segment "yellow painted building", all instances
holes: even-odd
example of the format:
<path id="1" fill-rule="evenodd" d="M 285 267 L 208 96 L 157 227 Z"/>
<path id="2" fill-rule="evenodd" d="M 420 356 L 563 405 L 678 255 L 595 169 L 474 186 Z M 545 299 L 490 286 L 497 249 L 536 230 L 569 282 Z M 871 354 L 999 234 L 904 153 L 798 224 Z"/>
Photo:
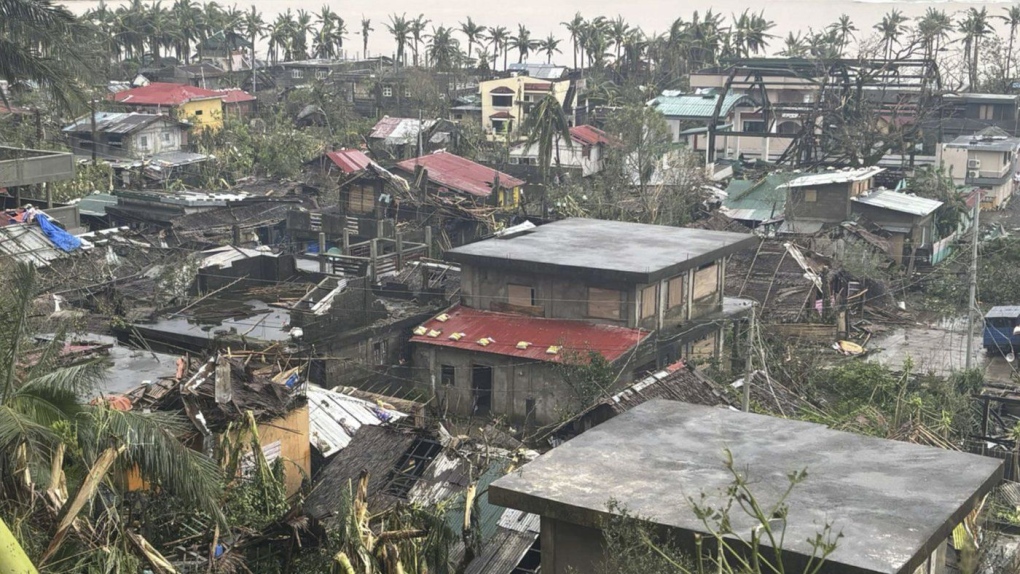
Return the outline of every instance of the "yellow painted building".
<path id="1" fill-rule="evenodd" d="M 190 122 L 198 130 L 210 129 L 215 130 L 223 128 L 223 103 L 221 97 L 212 98 L 194 99 L 180 105 L 174 111 L 178 119 Z"/>
<path id="2" fill-rule="evenodd" d="M 131 111 L 158 113 L 169 113 L 177 119 L 190 122 L 199 131 L 208 129 L 217 130 L 223 127 L 226 110 L 243 115 L 254 102 L 255 97 L 240 90 L 211 90 L 188 85 L 154 82 L 147 85 L 122 91 L 112 95 L 111 100 Z"/>
<path id="3" fill-rule="evenodd" d="M 552 94 L 562 106 L 565 102 L 570 85 L 570 80 L 552 81 L 523 76 L 512 77 L 481 82 L 479 88 L 481 98 L 482 114 L 481 118 L 483 129 L 489 141 L 518 140 L 522 138 L 520 130 L 531 108 L 548 95 Z"/>

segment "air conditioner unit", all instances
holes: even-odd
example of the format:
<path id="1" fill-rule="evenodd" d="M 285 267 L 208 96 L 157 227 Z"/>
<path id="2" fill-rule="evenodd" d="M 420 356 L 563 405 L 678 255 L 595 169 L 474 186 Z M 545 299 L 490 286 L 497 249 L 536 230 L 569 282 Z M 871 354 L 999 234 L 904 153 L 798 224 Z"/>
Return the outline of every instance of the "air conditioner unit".
<path id="1" fill-rule="evenodd" d="M 968 170 L 969 169 L 980 169 L 981 165 L 981 160 L 979 159 L 969 159 L 967 163 Z"/>
<path id="2" fill-rule="evenodd" d="M 980 177 L 980 172 L 976 170 L 969 170 L 968 173 L 968 178 L 975 179 Z"/>

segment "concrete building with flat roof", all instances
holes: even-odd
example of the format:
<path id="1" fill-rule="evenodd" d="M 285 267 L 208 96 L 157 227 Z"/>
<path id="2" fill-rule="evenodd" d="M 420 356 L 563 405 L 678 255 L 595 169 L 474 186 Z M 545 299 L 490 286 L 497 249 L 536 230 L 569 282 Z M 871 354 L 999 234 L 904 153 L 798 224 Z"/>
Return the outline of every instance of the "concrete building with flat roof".
<path id="1" fill-rule="evenodd" d="M 951 533 L 1002 478 L 1002 460 L 832 430 L 818 424 L 671 401 L 651 400 L 578 436 L 490 485 L 489 496 L 493 503 L 541 516 L 542 573 L 593 572 L 603 555 L 602 520 L 609 516 L 608 501 L 613 500 L 629 513 L 650 523 L 688 549 L 695 536 L 708 534 L 705 526 L 693 511 L 690 499 L 717 507 L 726 502 L 726 489 L 734 479 L 725 466 L 726 451 L 732 453 L 735 468 L 747 478 L 752 493 L 765 508 L 776 502 L 789 485 L 788 473 L 807 470 L 807 478 L 793 488 L 789 496 L 783 555 L 787 571 L 799 571 L 813 552 L 809 541 L 828 523 L 841 537 L 819 574 L 904 574 L 944 572 L 946 542 Z M 734 506 L 730 513 L 734 532 L 747 533 L 758 524 Z"/>
<path id="2" fill-rule="evenodd" d="M 724 361 L 724 331 L 729 323 L 745 319 L 751 302 L 723 297 L 726 260 L 734 252 L 757 247 L 758 239 L 750 234 L 578 218 L 571 218 L 539 226 L 522 225 L 498 236 L 450 250 L 445 257 L 461 266 L 461 296 L 458 304 L 418 327 L 411 341 L 415 348 L 413 359 L 422 389 L 430 389 L 450 411 L 468 415 L 499 414 L 527 422 L 548 425 L 579 406 L 577 392 L 563 380 L 561 364 L 588 363 L 597 353 L 621 374 L 611 384 L 624 386 L 681 358 Z"/>

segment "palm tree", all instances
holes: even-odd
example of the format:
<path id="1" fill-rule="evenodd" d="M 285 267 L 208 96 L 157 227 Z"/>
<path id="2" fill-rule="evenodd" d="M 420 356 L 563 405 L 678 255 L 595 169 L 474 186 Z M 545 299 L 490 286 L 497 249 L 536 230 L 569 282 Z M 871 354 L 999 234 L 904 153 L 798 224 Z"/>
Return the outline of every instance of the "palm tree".
<path id="1" fill-rule="evenodd" d="M 547 56 L 547 63 L 551 63 L 552 56 L 556 53 L 562 53 L 558 47 L 560 40 L 556 39 L 551 32 L 546 38 L 537 42 L 536 46 L 538 52 L 544 52 Z"/>
<path id="2" fill-rule="evenodd" d="M 578 11 L 570 22 L 560 22 L 568 30 L 573 47 L 574 70 L 578 68 L 578 55 L 580 47 L 579 40 L 585 25 L 585 20 Z"/>
<path id="3" fill-rule="evenodd" d="M 316 19 L 319 26 L 314 32 L 313 51 L 318 58 L 332 59 L 342 56 L 343 38 L 347 30 L 344 20 L 327 5 L 323 5 Z"/>
<path id="4" fill-rule="evenodd" d="M 880 33 L 884 47 L 884 57 L 887 59 L 892 58 L 893 44 L 897 42 L 899 35 L 904 31 L 904 24 L 907 20 L 905 16 L 899 11 L 895 9 L 883 16 L 882 21 L 874 26 L 874 29 Z"/>
<path id="5" fill-rule="evenodd" d="M 409 22 L 411 36 L 413 41 L 412 47 L 413 51 L 413 66 L 417 67 L 419 63 L 419 44 L 422 40 L 426 25 L 431 21 L 425 18 L 424 14 L 419 14 L 419 16 Z"/>
<path id="6" fill-rule="evenodd" d="M 535 41 L 531 39 L 531 33 L 523 24 L 518 24 L 518 34 L 510 39 L 511 44 L 519 53 L 519 57 L 518 64 L 526 61 L 529 54 L 535 47 Z"/>
<path id="7" fill-rule="evenodd" d="M 508 47 L 508 43 L 510 36 L 508 29 L 502 26 L 498 26 L 490 29 L 490 41 L 493 48 L 492 56 L 493 60 L 493 71 L 497 68 L 497 59 L 502 49 L 504 56 L 504 72 L 506 68 L 506 51 Z"/>
<path id="8" fill-rule="evenodd" d="M 393 36 L 397 44 L 396 57 L 397 61 L 406 65 L 405 48 L 411 34 L 410 22 L 406 19 L 406 13 L 399 16 L 393 13 L 390 17 L 390 23 L 386 25 L 387 29 Z"/>
<path id="9" fill-rule="evenodd" d="M 18 264 L 10 268 L 5 303 L 0 313 L 0 467 L 4 476 L 16 479 L 5 482 L 0 497 L 8 508 L 20 506 L 26 516 L 34 510 L 22 501 L 42 495 L 43 490 L 66 482 L 71 488 L 64 515 L 41 561 L 53 555 L 86 504 L 93 499 L 101 484 L 111 496 L 93 509 L 94 516 L 107 515 L 100 519 L 114 524 L 119 534 L 125 534 L 118 514 L 121 509 L 110 503 L 121 498 L 117 481 L 103 480 L 110 471 L 125 473 L 135 468 L 144 480 L 199 511 L 211 512 L 223 522 L 219 511 L 223 480 L 217 462 L 187 447 L 176 438 L 190 426 L 183 417 L 163 413 L 121 412 L 102 405 L 83 404 L 79 397 L 96 395 L 104 367 L 94 360 L 69 365 L 61 357 L 66 341 L 62 330 L 47 344 L 35 347 L 30 325 L 36 294 L 36 273 L 33 265 Z"/>
<path id="10" fill-rule="evenodd" d="M 303 9 L 298 9 L 295 24 L 292 33 L 292 43 L 291 47 L 293 54 L 293 58 L 297 59 L 307 57 L 308 50 L 307 45 L 308 34 L 314 32 L 312 25 L 312 15 L 307 11 Z"/>
<path id="11" fill-rule="evenodd" d="M 466 21 L 460 24 L 460 31 L 466 36 L 468 43 L 468 48 L 467 53 L 470 58 L 473 53 L 473 46 L 475 42 L 481 43 L 485 41 L 487 28 L 474 22 L 469 15 Z"/>
<path id="12" fill-rule="evenodd" d="M 963 36 L 965 55 L 967 59 L 970 90 L 977 90 L 980 41 L 990 34 L 992 30 L 986 8 L 969 8 L 965 18 L 960 22 L 959 31 Z"/>
<path id="13" fill-rule="evenodd" d="M 784 47 L 779 53 L 780 56 L 791 58 L 801 58 L 806 56 L 808 52 L 808 48 L 803 37 L 799 33 L 795 34 L 791 31 L 784 40 Z"/>
<path id="14" fill-rule="evenodd" d="M 837 34 L 839 38 L 840 51 L 843 53 L 851 38 L 856 38 L 855 33 L 858 29 L 847 14 L 841 14 L 837 21 L 829 26 L 829 29 Z"/>
<path id="15" fill-rule="evenodd" d="M 623 20 L 622 16 L 619 15 L 609 23 L 608 35 L 616 49 L 616 61 L 620 60 L 623 44 L 630 31 L 630 26 Z"/>
<path id="16" fill-rule="evenodd" d="M 197 41 L 201 30 L 204 25 L 204 18 L 201 6 L 193 0 L 176 0 L 169 12 L 176 21 L 176 26 L 179 34 L 174 48 L 178 59 L 183 62 L 190 61 L 192 43 Z"/>
<path id="17" fill-rule="evenodd" d="M 948 39 L 950 33 L 953 29 L 953 23 L 951 18 L 945 11 L 928 8 L 925 14 L 918 19 L 917 30 L 927 59 L 933 59 L 942 48 L 942 43 Z"/>
<path id="18" fill-rule="evenodd" d="M 1018 27 L 1020 27 L 1020 5 L 1013 5 L 1004 9 L 1007 15 L 997 17 L 1006 23 L 1009 29 L 1009 37 L 1005 67 L 1005 74 L 1007 81 L 1012 81 L 1011 72 L 1011 66 L 1013 54 L 1014 43 L 1016 38 Z"/>
<path id="19" fill-rule="evenodd" d="M 460 56 L 459 41 L 453 37 L 453 29 L 441 26 L 438 28 L 433 27 L 429 42 L 427 46 L 427 55 L 432 64 L 437 70 L 444 71 L 448 71 L 452 69 Z"/>
<path id="20" fill-rule="evenodd" d="M 67 40 L 89 33 L 88 27 L 64 7 L 36 0 L 0 0 L 0 78 L 12 84 L 27 81 L 33 81 L 47 87 L 58 103 L 70 107 L 71 101 L 83 101 L 78 82 L 89 75 L 89 66 L 75 43 Z M 6 95 L 0 93 L 0 100 L 7 104 Z"/>
<path id="21" fill-rule="evenodd" d="M 548 179 L 550 165 L 553 159 L 554 150 L 557 156 L 555 161 L 558 167 L 560 161 L 558 155 L 559 147 L 558 142 L 564 142 L 568 145 L 573 145 L 569 131 L 570 127 L 562 105 L 553 94 L 549 94 L 537 103 L 528 114 L 521 131 L 526 135 L 526 146 L 529 150 L 533 145 L 538 144 L 539 148 L 538 152 L 539 168 L 544 182 Z"/>
<path id="22" fill-rule="evenodd" d="M 369 36 L 370 32 L 374 31 L 374 28 L 371 27 L 371 20 L 366 18 L 363 16 L 361 20 L 361 33 L 363 41 L 363 58 L 368 58 L 368 50 L 367 52 Z"/>
<path id="23" fill-rule="evenodd" d="M 258 39 L 264 37 L 267 30 L 266 24 L 262 18 L 261 14 L 253 4 L 245 15 L 243 22 L 243 27 L 250 44 L 251 54 L 252 82 L 252 90 L 257 92 L 257 65 L 256 46 Z"/>

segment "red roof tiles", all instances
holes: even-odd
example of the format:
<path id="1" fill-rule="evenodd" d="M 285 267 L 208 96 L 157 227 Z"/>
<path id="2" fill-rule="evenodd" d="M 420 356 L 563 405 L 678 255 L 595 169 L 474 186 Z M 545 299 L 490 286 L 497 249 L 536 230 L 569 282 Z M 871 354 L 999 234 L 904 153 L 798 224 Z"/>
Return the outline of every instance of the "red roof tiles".
<path id="1" fill-rule="evenodd" d="M 346 174 L 354 173 L 363 170 L 371 163 L 371 159 L 365 154 L 359 150 L 349 149 L 343 149 L 337 151 L 326 153 L 327 157 Z"/>
<path id="2" fill-rule="evenodd" d="M 411 342 L 510 356 L 539 361 L 558 362 L 565 356 L 585 356 L 590 351 L 599 352 L 609 361 L 615 361 L 631 350 L 649 335 L 647 331 L 574 320 L 537 318 L 521 315 L 484 311 L 458 305 L 444 312 L 449 318 L 444 321 L 434 318 L 425 323 L 426 334 L 412 336 Z M 556 353 L 547 352 L 552 346 L 561 347 Z M 429 331 L 439 331 L 437 337 L 428 337 Z M 450 339 L 451 335 L 463 333 L 459 340 Z M 490 341 L 485 345 L 478 343 L 482 338 Z"/>
<path id="3" fill-rule="evenodd" d="M 441 151 L 435 153 L 403 161 L 396 164 L 397 168 L 413 175 L 418 164 L 427 169 L 429 181 L 454 191 L 481 197 L 487 197 L 491 194 L 493 183 L 498 176 L 500 187 L 507 189 L 524 185 L 524 181 L 454 154 Z"/>
<path id="4" fill-rule="evenodd" d="M 611 145 L 613 142 L 606 133 L 599 129 L 589 125 L 582 125 L 569 128 L 570 134 L 573 139 L 585 145 L 591 145 L 602 144 Z"/>
<path id="5" fill-rule="evenodd" d="M 219 98 L 228 103 L 236 103 L 255 100 L 255 98 L 242 90 L 233 89 L 229 90 L 210 90 L 188 85 L 172 83 L 153 82 L 148 85 L 118 92 L 112 95 L 113 100 L 120 103 L 142 105 L 152 105 L 175 106 L 194 100 L 203 99 Z"/>

